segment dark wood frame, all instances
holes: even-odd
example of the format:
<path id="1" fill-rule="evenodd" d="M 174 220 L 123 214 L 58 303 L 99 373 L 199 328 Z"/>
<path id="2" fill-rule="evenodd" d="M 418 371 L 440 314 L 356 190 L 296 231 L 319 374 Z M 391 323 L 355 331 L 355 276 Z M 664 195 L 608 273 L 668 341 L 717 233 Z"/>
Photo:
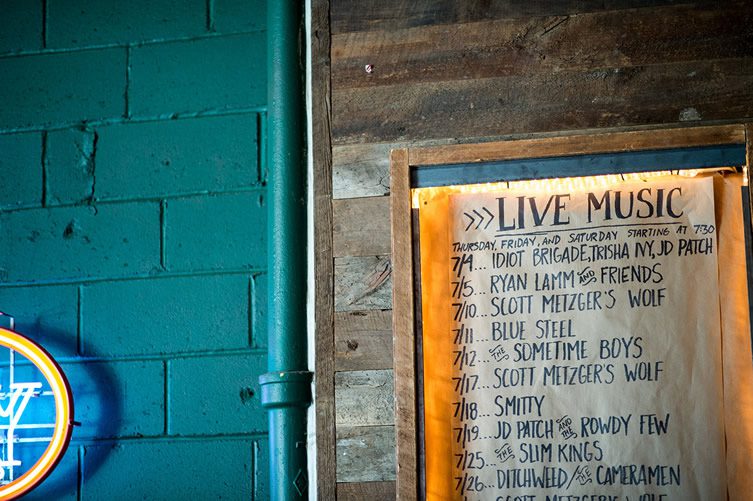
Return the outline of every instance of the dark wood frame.
<path id="1" fill-rule="evenodd" d="M 413 254 L 410 174 L 411 167 L 465 163 L 479 163 L 505 160 L 623 152 L 737 144 L 746 144 L 746 155 L 748 167 L 753 159 L 753 125 L 747 124 L 628 131 L 552 137 L 472 144 L 396 149 L 391 152 L 391 215 L 393 278 L 393 322 L 397 464 L 396 480 L 397 498 L 403 500 L 419 499 L 418 472 L 416 377 L 416 358 L 413 268 Z"/>
<path id="2" fill-rule="evenodd" d="M 313 191 L 315 288 L 314 293 L 315 337 L 315 373 L 316 459 L 316 472 L 309 472 L 316 475 L 317 499 L 336 499 L 336 450 L 335 403 L 334 279 L 332 189 L 331 109 L 331 65 L 330 42 L 330 0 L 311 0 L 311 20 L 309 45 L 311 52 L 311 82 L 312 132 L 313 144 L 309 145 L 313 159 L 314 176 L 311 180 Z"/>

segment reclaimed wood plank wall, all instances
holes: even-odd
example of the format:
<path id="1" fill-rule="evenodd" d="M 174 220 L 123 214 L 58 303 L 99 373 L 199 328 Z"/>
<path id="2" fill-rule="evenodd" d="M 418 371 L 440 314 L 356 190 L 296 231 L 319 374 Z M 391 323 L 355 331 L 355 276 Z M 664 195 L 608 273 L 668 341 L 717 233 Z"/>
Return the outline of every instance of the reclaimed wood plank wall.
<path id="1" fill-rule="evenodd" d="M 331 51 L 332 243 L 334 262 L 334 357 L 337 499 L 395 499 L 394 425 L 389 214 L 389 150 L 396 147 L 506 139 L 567 132 L 685 124 L 742 122 L 753 118 L 753 1 L 693 2 L 663 0 L 555 0 L 496 2 L 489 0 L 330 0 Z"/>

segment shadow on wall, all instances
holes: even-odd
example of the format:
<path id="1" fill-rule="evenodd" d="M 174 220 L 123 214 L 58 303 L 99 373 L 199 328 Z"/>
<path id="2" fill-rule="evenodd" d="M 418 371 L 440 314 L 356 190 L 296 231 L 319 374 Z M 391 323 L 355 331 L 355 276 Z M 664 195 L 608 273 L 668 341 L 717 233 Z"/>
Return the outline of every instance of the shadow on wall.
<path id="1" fill-rule="evenodd" d="M 86 447 L 95 439 L 114 439 L 121 435 L 123 417 L 121 386 L 111 365 L 103 362 L 88 362 L 58 355 L 56 359 L 61 366 L 69 382 L 73 396 L 74 420 L 81 424 L 74 426 L 70 444 L 66 453 L 50 476 L 23 499 L 75 499 L 85 468 L 87 478 L 91 478 L 103 464 L 112 449 L 111 447 Z M 54 354 L 66 353 L 66 345 L 70 344 L 71 336 L 68 332 L 45 327 L 27 328 L 22 333 L 39 343 L 48 351 Z M 87 345 L 84 352 L 96 357 L 91 347 Z"/>

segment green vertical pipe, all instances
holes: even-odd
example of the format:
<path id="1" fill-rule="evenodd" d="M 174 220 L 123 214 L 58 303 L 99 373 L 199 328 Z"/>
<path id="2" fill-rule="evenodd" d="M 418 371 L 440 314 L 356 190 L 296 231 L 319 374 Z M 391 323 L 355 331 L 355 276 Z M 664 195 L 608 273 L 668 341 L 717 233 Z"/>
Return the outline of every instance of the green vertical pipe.
<path id="1" fill-rule="evenodd" d="M 260 377 L 262 405 L 269 411 L 270 474 L 270 495 L 272 500 L 298 500 L 307 498 L 306 413 L 311 401 L 311 373 L 307 371 L 307 323 L 306 314 L 307 258 L 306 181 L 303 46 L 303 3 L 295 0 L 274 0 L 267 3 L 268 15 L 267 33 L 268 105 L 267 151 L 269 176 L 268 193 L 268 244 L 270 284 L 268 301 L 269 309 L 268 340 L 268 373 Z"/>

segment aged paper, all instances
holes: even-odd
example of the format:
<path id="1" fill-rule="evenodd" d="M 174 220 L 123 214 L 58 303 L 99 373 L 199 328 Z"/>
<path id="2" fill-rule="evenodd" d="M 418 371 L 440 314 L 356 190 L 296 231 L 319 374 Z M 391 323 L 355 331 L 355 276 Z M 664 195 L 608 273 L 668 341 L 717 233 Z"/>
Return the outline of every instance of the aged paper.
<path id="1" fill-rule="evenodd" d="M 422 264 L 422 273 L 432 273 L 435 286 L 445 280 L 446 286 L 430 288 L 435 305 L 422 304 L 432 339 L 445 335 L 442 349 L 424 356 L 449 355 L 447 363 L 428 361 L 426 385 L 439 384 L 450 400 L 426 401 L 427 447 L 438 445 L 444 433 L 444 452 L 451 454 L 448 489 L 434 490 L 438 460 L 427 455 L 427 496 L 438 499 L 506 499 L 595 500 L 722 499 L 726 497 L 717 248 L 712 179 L 672 177 L 653 181 L 589 187 L 563 185 L 546 189 L 528 186 L 519 190 L 453 195 L 441 202 L 449 223 L 443 226 L 421 217 L 421 232 L 431 229 L 431 245 L 446 245 L 446 263 Z M 450 376 L 430 383 L 431 371 Z M 447 321 L 427 320 L 427 315 L 446 315 Z"/>
<path id="2" fill-rule="evenodd" d="M 751 337 L 745 251 L 745 225 L 743 216 L 742 197 L 743 174 L 715 176 L 715 199 L 719 249 L 719 278 L 722 332 L 724 393 L 724 404 L 726 427 L 728 493 L 730 501 L 747 501 L 753 499 L 753 403 L 753 356 L 751 352 Z"/>

